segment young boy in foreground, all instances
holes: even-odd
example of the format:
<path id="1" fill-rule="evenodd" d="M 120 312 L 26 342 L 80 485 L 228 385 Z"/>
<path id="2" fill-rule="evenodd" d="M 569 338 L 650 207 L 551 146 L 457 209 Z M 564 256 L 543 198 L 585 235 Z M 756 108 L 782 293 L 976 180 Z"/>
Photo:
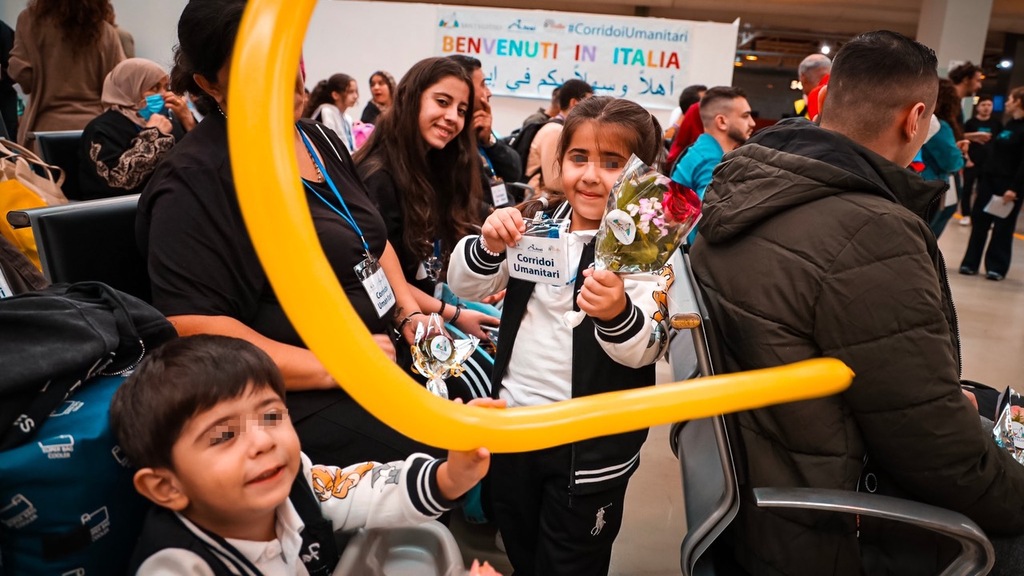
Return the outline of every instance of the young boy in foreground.
<path id="1" fill-rule="evenodd" d="M 450 453 L 447 462 L 416 453 L 405 460 L 384 464 L 369 462 L 344 467 L 313 465 L 302 452 L 284 403 L 285 386 L 277 367 L 265 353 L 243 340 L 217 336 L 195 336 L 171 341 L 150 355 L 116 393 L 111 406 L 111 422 L 122 449 L 138 469 L 133 480 L 137 491 L 159 506 L 148 515 L 132 560 L 130 573 L 140 575 L 169 574 L 248 574 L 279 575 L 331 574 L 338 559 L 333 532 L 367 528 L 413 526 L 439 516 L 485 475 L 491 457 L 486 449 Z M 498 407 L 504 404 L 487 400 L 473 404 Z"/>

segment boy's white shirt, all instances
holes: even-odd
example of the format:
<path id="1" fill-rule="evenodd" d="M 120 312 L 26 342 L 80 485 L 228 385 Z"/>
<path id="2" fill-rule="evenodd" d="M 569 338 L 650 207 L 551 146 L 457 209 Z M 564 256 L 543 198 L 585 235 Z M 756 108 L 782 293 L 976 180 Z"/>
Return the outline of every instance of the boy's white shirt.
<path id="1" fill-rule="evenodd" d="M 332 522 L 335 531 L 353 531 L 359 528 L 384 528 L 413 526 L 436 518 L 444 510 L 427 488 L 422 496 L 426 504 L 441 511 L 432 516 L 422 515 L 413 504 L 407 486 L 411 461 L 416 458 L 426 458 L 432 461 L 419 468 L 419 477 L 411 480 L 418 489 L 429 486 L 428 477 L 440 462 L 422 454 L 414 454 L 403 462 L 380 463 L 369 462 L 342 468 L 333 466 L 313 465 L 308 457 L 302 452 L 301 465 L 319 503 L 323 516 Z M 276 539 L 266 542 L 225 539 L 267 576 L 307 576 L 308 572 L 301 560 L 302 544 L 300 532 L 305 527 L 289 498 L 276 509 Z M 135 573 L 139 576 L 214 576 L 214 572 L 200 556 L 185 549 L 167 548 L 147 558 Z M 208 542 L 199 528 L 179 513 L 178 518 L 194 533 Z"/>
<path id="2" fill-rule="evenodd" d="M 509 359 L 507 372 L 501 383 L 500 397 L 507 401 L 509 407 L 539 405 L 571 398 L 572 352 L 572 330 L 562 322 L 563 313 L 571 311 L 577 294 L 573 284 L 562 286 L 536 284 L 524 315 Z M 656 296 L 672 281 L 655 274 L 636 274 L 623 277 L 624 287 L 636 314 L 643 314 L 647 326 L 623 343 L 607 342 L 603 334 L 616 331 L 614 326 L 603 331 L 595 327 L 597 341 L 610 358 L 622 365 L 637 368 L 651 364 L 663 355 L 667 346 L 667 337 L 660 342 L 652 342 L 652 335 L 659 323 L 654 316 L 660 309 Z M 505 288 L 509 279 L 507 258 L 490 274 L 480 274 L 470 269 L 466 261 L 467 243 L 478 241 L 478 236 L 469 236 L 462 239 L 452 252 L 447 276 L 448 284 L 454 293 L 465 300 L 478 301 Z M 573 271 L 577 270 L 583 246 L 591 240 L 596 230 L 572 232 L 569 239 L 569 260 Z M 622 329 L 635 321 L 635 317 L 629 317 L 623 324 Z"/>

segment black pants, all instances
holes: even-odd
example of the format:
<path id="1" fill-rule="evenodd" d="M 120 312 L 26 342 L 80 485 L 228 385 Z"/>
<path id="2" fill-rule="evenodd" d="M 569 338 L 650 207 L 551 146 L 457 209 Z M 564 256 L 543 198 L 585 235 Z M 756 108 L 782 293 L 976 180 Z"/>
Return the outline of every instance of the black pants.
<path id="1" fill-rule="evenodd" d="M 544 450 L 515 454 L 495 454 L 492 458 L 490 477 L 494 513 L 515 576 L 597 576 L 606 575 L 609 569 L 612 546 L 621 526 L 626 483 L 598 493 L 570 496 L 567 488 L 570 482 L 571 446 L 567 445 Z"/>
<path id="2" fill-rule="evenodd" d="M 1001 195 L 1010 187 L 1010 181 L 983 176 L 979 182 L 979 191 L 971 214 L 972 230 L 967 249 L 961 265 L 977 271 L 984 255 L 986 271 L 1006 275 L 1011 262 L 1013 237 L 1023 197 L 1019 195 L 1008 218 L 997 218 L 983 211 L 993 195 Z M 991 240 L 988 239 L 991 228 Z M 986 240 L 989 244 L 986 250 Z"/>
<path id="3" fill-rule="evenodd" d="M 980 173 L 980 167 L 976 165 L 973 167 L 963 169 L 963 185 L 959 191 L 960 210 L 960 214 L 965 217 L 971 215 L 971 197 L 974 191 L 974 187 L 978 180 Z"/>

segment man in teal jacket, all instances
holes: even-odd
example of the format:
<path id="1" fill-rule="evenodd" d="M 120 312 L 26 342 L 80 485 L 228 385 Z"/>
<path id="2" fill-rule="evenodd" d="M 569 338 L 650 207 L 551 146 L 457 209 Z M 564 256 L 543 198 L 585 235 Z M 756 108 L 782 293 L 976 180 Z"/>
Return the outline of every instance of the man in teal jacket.
<path id="1" fill-rule="evenodd" d="M 743 91 L 739 88 L 718 86 L 707 91 L 700 101 L 700 115 L 705 130 L 680 159 L 672 173 L 673 180 L 692 189 L 703 199 L 704 190 L 711 181 L 714 169 L 720 162 L 724 154 L 733 150 L 745 142 L 751 135 L 755 125 L 750 106 Z M 692 244 L 696 236 L 696 226 L 688 236 L 688 243 Z"/>

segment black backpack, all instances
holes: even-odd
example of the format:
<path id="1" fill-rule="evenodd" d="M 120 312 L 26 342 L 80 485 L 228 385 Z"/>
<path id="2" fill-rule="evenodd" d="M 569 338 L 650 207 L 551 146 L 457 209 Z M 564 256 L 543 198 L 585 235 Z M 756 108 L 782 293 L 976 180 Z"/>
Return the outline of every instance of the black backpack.
<path id="1" fill-rule="evenodd" d="M 43 290 L 0 299 L 0 451 L 28 442 L 48 415 L 79 387 L 95 376 L 126 373 L 136 366 L 146 352 L 177 336 L 175 330 L 162 314 L 144 301 L 99 282 L 82 282 L 73 284 L 59 284 Z"/>
<path id="2" fill-rule="evenodd" d="M 522 171 L 520 182 L 527 182 L 539 172 L 539 168 L 532 173 L 527 173 L 527 164 L 531 145 L 538 131 L 549 122 L 553 122 L 561 125 L 565 122 L 562 118 L 556 117 L 543 122 L 539 122 L 528 124 L 513 132 L 510 136 L 505 139 L 506 144 L 510 146 L 518 153 L 522 163 Z"/>

